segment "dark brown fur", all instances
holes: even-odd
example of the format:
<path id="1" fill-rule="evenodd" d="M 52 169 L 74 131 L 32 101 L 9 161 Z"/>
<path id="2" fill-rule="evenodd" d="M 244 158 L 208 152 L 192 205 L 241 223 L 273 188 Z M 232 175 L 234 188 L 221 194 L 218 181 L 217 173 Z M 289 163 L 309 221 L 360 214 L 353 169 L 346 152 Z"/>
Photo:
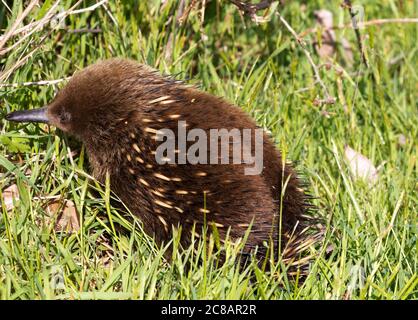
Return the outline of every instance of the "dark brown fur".
<path id="1" fill-rule="evenodd" d="M 280 154 L 268 137 L 264 135 L 264 169 L 261 175 L 244 175 L 245 164 L 211 165 L 158 165 L 152 152 L 156 150 L 157 144 L 151 131 L 166 128 L 177 132 L 178 120 L 186 120 L 189 130 L 193 128 L 210 129 L 257 128 L 255 122 L 240 109 L 221 99 L 158 74 L 155 70 L 128 60 L 112 59 L 95 64 L 75 74 L 66 87 L 62 89 L 48 107 L 48 116 L 52 124 L 65 131 L 78 137 L 86 146 L 94 176 L 103 183 L 108 172 L 112 189 L 132 212 L 141 218 L 146 232 L 160 243 L 170 241 L 172 226 L 182 226 L 182 245 L 189 245 L 193 224 L 197 225 L 196 231 L 201 230 L 205 217 L 208 224 L 215 223 L 221 236 L 225 236 L 229 227 L 231 237 L 235 239 L 243 236 L 249 224 L 253 223 L 246 247 L 247 252 L 258 246 L 260 254 L 265 254 L 263 243 L 272 240 L 277 249 L 279 242 L 279 217 L 282 216 L 282 249 L 289 244 L 289 235 L 294 234 L 294 244 L 300 245 L 305 236 L 297 237 L 306 225 L 306 196 L 300 188 L 300 182 L 291 166 L 284 163 Z M 287 184 L 281 206 L 282 185 Z M 164 101 L 149 104 L 154 100 L 169 96 Z M 288 250 L 288 255 L 295 255 L 296 251 Z M 176 114 L 179 118 L 171 119 Z M 140 148 L 139 153 L 134 145 Z"/>

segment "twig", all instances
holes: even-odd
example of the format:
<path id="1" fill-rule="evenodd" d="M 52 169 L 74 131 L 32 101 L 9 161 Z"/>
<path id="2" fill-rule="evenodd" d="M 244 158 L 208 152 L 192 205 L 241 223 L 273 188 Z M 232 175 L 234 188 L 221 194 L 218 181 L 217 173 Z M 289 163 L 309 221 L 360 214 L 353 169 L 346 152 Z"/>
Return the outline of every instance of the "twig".
<path id="1" fill-rule="evenodd" d="M 40 44 L 36 47 L 30 52 L 22 58 L 17 61 L 13 66 L 6 71 L 0 75 L 0 81 L 4 81 L 6 79 L 18 68 L 22 65 L 39 49 L 40 45 Z"/>
<path id="2" fill-rule="evenodd" d="M 313 89 L 318 83 L 318 82 L 316 79 L 313 84 L 307 87 L 301 88 L 292 92 L 295 94 L 305 92 Z"/>
<path id="3" fill-rule="evenodd" d="M 365 27 L 370 26 L 388 24 L 393 24 L 391 23 L 397 24 L 418 23 L 418 18 L 395 18 L 391 19 L 377 19 L 361 22 L 361 27 Z M 333 26 L 329 28 L 316 28 L 318 27 L 308 29 L 300 33 L 299 34 L 298 36 L 303 38 L 304 37 L 309 34 L 315 33 L 319 30 L 326 31 L 335 30 L 339 30 L 349 28 L 353 28 L 352 22 L 348 24 L 336 26 Z"/>
<path id="4" fill-rule="evenodd" d="M 53 31 L 54 30 L 50 30 L 48 33 L 41 38 L 34 49 L 22 58 L 21 58 L 11 67 L 6 71 L 0 74 L 0 82 L 1 82 L 5 80 L 17 69 L 21 66 L 41 47 L 43 42 L 50 36 Z"/>
<path id="5" fill-rule="evenodd" d="M 5 6 L 10 13 L 12 13 L 12 12 L 11 8 L 10 8 L 5 0 L 2 0 L 3 5 Z"/>
<path id="6" fill-rule="evenodd" d="M 53 19 L 65 19 L 68 15 L 75 14 L 92 11 L 98 7 L 108 2 L 108 0 L 103 0 L 91 6 L 84 8 L 76 10 L 74 9 L 82 3 L 82 0 L 78 0 L 69 10 L 53 15 L 50 9 L 45 16 L 34 24 L 31 24 L 31 28 L 35 29 L 35 31 L 42 28 Z M 4 81 L 17 69 L 21 66 L 40 48 L 42 43 L 47 39 L 56 28 L 56 27 L 49 31 L 46 35 L 41 38 L 34 49 L 26 55 L 18 60 L 12 67 L 0 74 L 0 82 Z M 15 22 L 10 30 L 6 33 L 7 37 L 0 38 L 0 43 L 4 45 L 10 37 L 15 35 L 17 24 L 17 20 L 22 20 L 23 13 Z M 0 55 L 5 53 L 9 51 L 9 48 L 6 49 L 0 52 Z M 55 10 L 55 4 L 61 2 L 58 0 L 53 6 Z M 27 7 L 24 12 L 28 10 L 29 6 Z M 28 30 L 23 28 L 22 28 L 19 30 Z M 11 46 L 15 48 L 15 45 Z M 35 0 L 30 3 L 32 4 Z M 18 41 L 20 44 L 21 40 Z"/>
<path id="7" fill-rule="evenodd" d="M 191 11 L 197 3 L 197 1 L 196 0 L 192 0 L 190 4 L 187 7 L 182 7 L 183 13 L 177 20 L 180 25 L 183 25 L 187 20 Z M 183 1 L 183 6 L 184 6 L 184 2 Z"/>
<path id="8" fill-rule="evenodd" d="M 44 27 L 44 25 L 48 23 L 54 18 L 54 14 L 53 13 L 57 7 L 61 0 L 57 0 L 51 7 L 45 15 L 41 20 L 37 21 L 37 23 L 33 28 L 32 30 L 28 32 L 25 36 L 21 37 L 18 41 L 11 46 L 2 50 L 0 50 L 0 56 L 1 56 L 11 51 L 21 43 L 27 39 L 30 35 Z"/>
<path id="9" fill-rule="evenodd" d="M 75 10 L 67 11 L 69 12 L 64 12 L 63 11 L 62 16 L 65 17 L 69 15 L 76 14 L 93 11 L 97 8 L 108 2 L 108 0 L 103 0 L 91 6 L 84 8 Z"/>
<path id="10" fill-rule="evenodd" d="M 56 14 L 54 12 L 61 0 L 57 0 L 51 7 L 42 19 L 38 21 L 31 23 L 24 27 L 17 29 L 12 27 L 6 36 L 0 37 L 0 43 L 6 42 L 11 37 L 23 32 L 29 32 L 24 36 L 22 37 L 15 43 L 12 46 L 5 49 L 1 50 L 2 46 L 0 44 L 0 56 L 3 55 L 12 50 L 29 37 L 33 33 L 40 30 L 54 19 L 61 21 L 70 15 L 88 12 L 92 11 L 108 2 L 108 0 L 103 0 L 91 6 L 85 8 L 74 10 L 82 1 L 79 1 L 69 10 Z M 23 20 L 23 14 L 15 21 Z"/>
<path id="11" fill-rule="evenodd" d="M 418 18 L 393 18 L 391 19 L 376 19 L 368 21 L 362 22 L 361 25 L 362 26 L 381 25 L 383 24 L 394 23 L 401 23 L 399 24 L 408 23 L 418 23 Z"/>
<path id="12" fill-rule="evenodd" d="M 324 93 L 324 99 L 316 100 L 315 103 L 318 104 L 335 104 L 335 98 L 330 95 L 328 90 L 321 78 L 318 68 L 315 64 L 310 53 L 307 48 L 306 44 L 302 38 L 300 38 L 296 32 L 278 11 L 276 11 L 276 15 L 278 16 L 280 20 L 295 38 L 297 42 L 301 47 L 308 60 L 311 65 L 314 72 L 315 79 L 315 84 L 319 83 Z M 266 0 L 262 1 L 257 4 L 254 4 L 237 0 L 228 0 L 235 5 L 244 13 L 250 16 L 252 20 L 256 22 L 260 22 L 260 18 L 256 14 L 257 11 L 269 8 L 270 6 L 275 0 Z"/>
<path id="13" fill-rule="evenodd" d="M 32 0 L 26 8 L 22 13 L 21 15 L 17 17 L 17 18 L 10 29 L 0 41 L 0 49 L 3 48 L 4 45 L 7 41 L 13 34 L 14 31 L 19 25 L 23 20 L 30 12 L 33 8 L 34 6 L 38 4 L 39 0 Z"/>
<path id="14" fill-rule="evenodd" d="M 266 9 L 270 7 L 270 5 L 276 0 L 264 0 L 256 4 L 254 4 L 238 0 L 230 0 L 230 2 L 237 6 L 242 11 L 247 14 L 252 15 L 256 14 L 257 11 Z"/>
<path id="15" fill-rule="evenodd" d="M 265 22 L 269 19 L 266 19 L 257 15 L 257 11 L 263 10 L 269 8 L 273 2 L 277 1 L 275 0 L 263 0 L 256 4 L 246 2 L 238 0 L 229 0 L 231 3 L 238 7 L 240 11 L 241 11 L 249 16 L 250 16 L 251 20 L 257 23 L 264 22 Z"/>
<path id="16" fill-rule="evenodd" d="M 368 68 L 369 66 L 362 38 L 359 29 L 357 25 L 355 14 L 352 9 L 352 5 L 351 0 L 344 0 L 342 6 L 347 8 L 350 14 L 351 18 L 351 22 L 357 39 L 357 43 L 361 54 L 362 60 L 366 67 Z"/>
<path id="17" fill-rule="evenodd" d="M 101 28 L 85 28 L 73 29 L 65 28 L 65 31 L 69 33 L 75 33 L 73 34 L 80 33 L 92 33 L 94 34 L 103 32 Z"/>
<path id="18" fill-rule="evenodd" d="M 318 68 L 315 64 L 313 60 L 311 55 L 306 46 L 306 44 L 303 39 L 299 37 L 295 31 L 277 10 L 276 14 L 279 18 L 280 20 L 290 32 L 294 37 L 299 45 L 300 45 L 313 69 L 316 80 L 316 82 L 320 84 L 324 93 L 325 97 L 324 99 L 315 101 L 318 104 L 334 104 L 335 102 L 335 98 L 330 95 L 328 90 L 321 78 L 319 72 Z"/>
<path id="19" fill-rule="evenodd" d="M 114 16 L 113 15 L 109 8 L 108 8 L 106 4 L 103 4 L 103 7 L 106 13 L 112 21 L 114 25 L 118 28 L 119 34 L 120 32 L 119 24 L 118 22 Z M 124 43 L 121 44 L 124 45 Z"/>
<path id="20" fill-rule="evenodd" d="M 66 77 L 66 78 L 57 79 L 53 80 L 44 80 L 31 82 L 15 83 L 0 83 L 0 88 L 9 87 L 20 87 L 25 86 L 44 85 L 53 85 L 61 82 L 66 81 L 70 79 L 70 77 Z"/>

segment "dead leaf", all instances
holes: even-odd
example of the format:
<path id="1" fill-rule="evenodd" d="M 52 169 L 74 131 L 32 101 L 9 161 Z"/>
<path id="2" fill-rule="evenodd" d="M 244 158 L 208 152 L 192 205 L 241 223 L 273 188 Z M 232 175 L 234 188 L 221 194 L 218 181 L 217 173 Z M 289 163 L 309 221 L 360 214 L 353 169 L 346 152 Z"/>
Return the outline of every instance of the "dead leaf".
<path id="1" fill-rule="evenodd" d="M 373 184 L 377 182 L 378 176 L 378 171 L 371 161 L 366 157 L 360 153 L 354 150 L 348 146 L 345 146 L 345 150 L 344 152 L 345 158 L 349 166 L 352 175 L 354 179 L 361 179 L 369 182 Z"/>
<path id="2" fill-rule="evenodd" d="M 315 48 L 318 54 L 322 58 L 331 58 L 335 55 L 337 46 L 337 39 L 336 34 L 334 30 L 332 30 L 333 24 L 333 15 L 331 11 L 324 9 L 320 9 L 322 10 L 315 11 L 314 14 L 317 22 L 324 30 L 321 35 L 321 44 L 315 42 Z M 349 65 L 351 65 L 353 61 L 353 55 L 350 43 L 344 38 L 341 38 L 341 43 L 343 50 L 344 57 Z"/>
<path id="3" fill-rule="evenodd" d="M 336 40 L 336 36 L 334 30 L 325 30 L 321 36 L 321 44 L 317 43 L 315 44 L 315 48 L 319 56 L 323 58 L 327 57 L 331 57 L 335 54 L 336 48 L 335 44 Z M 328 10 L 323 9 L 314 12 L 315 17 L 317 22 L 322 28 L 327 29 L 331 28 L 333 25 L 333 17 L 332 13 Z"/>
<path id="4" fill-rule="evenodd" d="M 333 15 L 331 11 L 325 9 L 321 9 L 314 12 L 315 17 L 318 23 L 325 29 L 331 29 L 333 26 Z"/>
<path id="5" fill-rule="evenodd" d="M 78 218 L 78 214 L 76 208 L 74 204 L 71 200 L 65 200 L 57 200 L 49 203 L 46 209 L 47 214 L 51 217 L 57 216 L 55 224 L 55 230 L 60 231 L 64 231 L 72 233 L 78 231 L 80 227 Z"/>
<path id="6" fill-rule="evenodd" d="M 401 146 L 405 146 L 407 142 L 407 140 L 405 136 L 406 135 L 400 134 L 398 137 L 398 144 Z"/>
<path id="7" fill-rule="evenodd" d="M 14 203 L 16 203 L 20 199 L 19 195 L 19 191 L 17 185 L 15 184 L 12 185 L 3 190 L 2 195 L 4 202 L 7 211 L 12 210 L 14 207 Z"/>

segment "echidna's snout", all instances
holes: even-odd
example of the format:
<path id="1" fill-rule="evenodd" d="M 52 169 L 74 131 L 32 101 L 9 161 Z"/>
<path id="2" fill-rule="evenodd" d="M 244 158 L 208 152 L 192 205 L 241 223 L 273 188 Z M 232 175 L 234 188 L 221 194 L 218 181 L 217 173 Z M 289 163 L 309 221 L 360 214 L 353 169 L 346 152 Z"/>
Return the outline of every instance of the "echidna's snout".
<path id="1" fill-rule="evenodd" d="M 48 117 L 47 114 L 47 107 L 43 107 L 37 109 L 18 111 L 12 112 L 6 115 L 5 118 L 6 120 L 16 122 L 29 122 L 48 123 L 50 122 Z"/>

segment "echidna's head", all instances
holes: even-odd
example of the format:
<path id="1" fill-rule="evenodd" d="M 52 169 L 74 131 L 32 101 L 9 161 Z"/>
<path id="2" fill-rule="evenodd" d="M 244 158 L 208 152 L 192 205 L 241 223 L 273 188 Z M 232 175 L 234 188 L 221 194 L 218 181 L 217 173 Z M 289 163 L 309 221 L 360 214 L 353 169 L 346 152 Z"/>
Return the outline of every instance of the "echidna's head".
<path id="1" fill-rule="evenodd" d="M 110 59 L 95 64 L 75 73 L 68 83 L 54 98 L 47 106 L 42 108 L 9 113 L 6 117 L 7 120 L 18 122 L 44 122 L 57 127 L 65 132 L 76 136 L 83 140 L 109 130 L 121 119 L 127 119 L 132 111 L 139 106 L 133 101 L 144 93 L 142 89 L 152 76 L 153 70 L 147 67 L 128 60 L 120 59 Z"/>

